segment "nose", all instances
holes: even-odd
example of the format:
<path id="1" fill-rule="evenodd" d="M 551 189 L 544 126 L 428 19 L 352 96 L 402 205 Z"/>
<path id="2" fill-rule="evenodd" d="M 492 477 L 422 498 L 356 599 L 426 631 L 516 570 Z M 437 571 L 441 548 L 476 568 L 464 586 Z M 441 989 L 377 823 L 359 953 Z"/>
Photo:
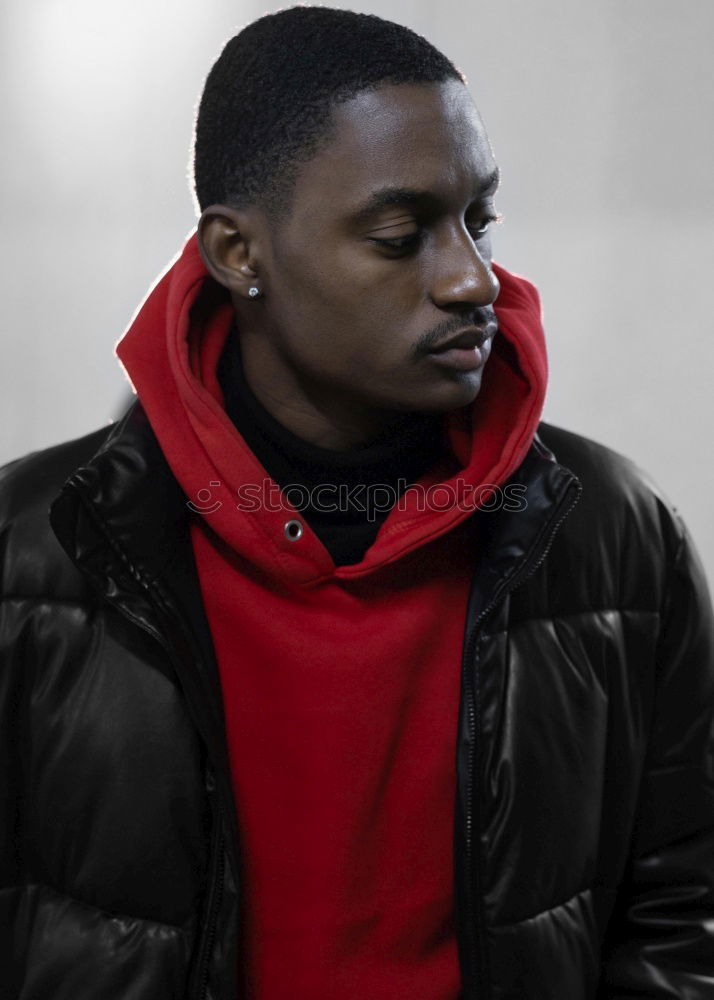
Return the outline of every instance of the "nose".
<path id="1" fill-rule="evenodd" d="M 500 290 L 500 284 L 491 267 L 490 250 L 490 240 L 481 241 L 482 250 L 464 227 L 455 227 L 437 246 L 436 263 L 431 282 L 431 298 L 436 305 L 443 308 L 460 304 L 482 307 L 492 306 Z"/>

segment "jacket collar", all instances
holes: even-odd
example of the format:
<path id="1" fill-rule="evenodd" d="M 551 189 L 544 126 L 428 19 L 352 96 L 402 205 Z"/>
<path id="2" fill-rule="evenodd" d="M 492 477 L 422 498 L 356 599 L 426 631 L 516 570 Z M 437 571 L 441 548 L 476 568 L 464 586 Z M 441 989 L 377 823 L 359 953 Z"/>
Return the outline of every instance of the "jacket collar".
<path id="1" fill-rule="evenodd" d="M 505 496 L 512 495 L 513 487 L 518 487 L 519 502 L 493 511 L 480 510 L 477 514 L 481 522 L 481 557 L 472 582 L 468 619 L 484 614 L 504 591 L 510 591 L 535 570 L 547 553 L 553 538 L 562 522 L 581 497 L 582 485 L 573 472 L 561 464 L 536 433 L 526 457 L 503 491 Z"/>

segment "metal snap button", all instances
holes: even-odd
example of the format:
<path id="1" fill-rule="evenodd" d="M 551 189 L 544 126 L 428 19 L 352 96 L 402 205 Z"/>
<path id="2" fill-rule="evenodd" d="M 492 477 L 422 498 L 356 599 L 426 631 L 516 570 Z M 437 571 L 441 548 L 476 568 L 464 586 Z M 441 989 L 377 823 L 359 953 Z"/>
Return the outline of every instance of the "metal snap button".
<path id="1" fill-rule="evenodd" d="M 285 523 L 284 528 L 285 537 L 286 537 L 288 541 L 294 542 L 300 539 L 303 533 L 303 524 L 298 520 L 293 519 Z"/>

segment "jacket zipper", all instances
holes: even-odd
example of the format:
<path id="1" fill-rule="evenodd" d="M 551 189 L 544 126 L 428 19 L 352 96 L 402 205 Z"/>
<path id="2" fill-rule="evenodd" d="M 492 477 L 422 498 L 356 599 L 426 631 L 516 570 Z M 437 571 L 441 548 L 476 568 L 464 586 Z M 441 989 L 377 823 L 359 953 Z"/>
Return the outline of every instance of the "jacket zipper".
<path id="1" fill-rule="evenodd" d="M 546 543 L 537 556 L 530 563 L 527 558 L 520 570 L 501 589 L 497 588 L 491 601 L 478 615 L 464 645 L 462 668 L 465 672 L 469 718 L 473 735 L 468 762 L 468 783 L 466 825 L 466 891 L 467 913 L 469 924 L 474 929 L 470 937 L 470 951 L 474 980 L 477 987 L 474 1000 L 487 1000 L 490 996 L 490 977 L 487 973 L 487 957 L 483 930 L 485 921 L 483 911 L 481 887 L 480 856 L 474 859 L 474 835 L 476 803 L 481 801 L 481 788 L 475 791 L 474 784 L 477 745 L 479 736 L 476 726 L 480 715 L 476 692 L 471 682 L 471 672 L 468 667 L 474 655 L 479 634 L 486 619 L 503 600 L 532 576 L 545 560 L 560 526 L 577 503 L 582 492 L 582 485 L 576 480 L 570 484 L 553 517 Z M 479 660 L 476 656 L 474 673 L 478 680 Z"/>
<path id="2" fill-rule="evenodd" d="M 200 932 L 201 936 L 198 943 L 195 980 L 197 987 L 192 993 L 196 1000 L 205 1000 L 208 991 L 209 969 L 222 897 L 225 871 L 224 840 L 222 825 L 221 786 L 216 778 L 216 793 L 218 800 L 214 822 L 216 831 L 212 838 L 213 848 L 211 853 L 206 926 Z M 163 635 L 145 622 L 128 615 L 143 629 L 155 637 L 171 658 L 172 652 L 170 646 Z"/>
<path id="3" fill-rule="evenodd" d="M 224 873 L 224 853 L 223 834 L 220 828 L 221 816 L 219 811 L 215 821 L 218 826 L 218 833 L 215 839 L 215 850 L 209 889 L 206 926 L 200 948 L 196 967 L 198 971 L 196 976 L 197 988 L 194 994 L 197 1000 L 204 1000 L 207 995 L 210 963 L 215 939 L 223 887 Z"/>
<path id="4" fill-rule="evenodd" d="M 204 1000 L 207 995 L 210 963 L 217 928 L 220 906 L 222 899 L 225 870 L 224 837 L 222 826 L 223 811 L 221 805 L 222 787 L 216 778 L 216 794 L 218 798 L 214 821 L 216 831 L 212 838 L 213 848 L 211 853 L 208 892 L 207 917 L 204 929 L 200 929 L 195 979 L 198 988 L 191 993 L 197 1000 Z M 133 619 L 146 631 L 154 636 L 171 658 L 172 652 L 170 646 L 163 635 L 141 620 Z"/>

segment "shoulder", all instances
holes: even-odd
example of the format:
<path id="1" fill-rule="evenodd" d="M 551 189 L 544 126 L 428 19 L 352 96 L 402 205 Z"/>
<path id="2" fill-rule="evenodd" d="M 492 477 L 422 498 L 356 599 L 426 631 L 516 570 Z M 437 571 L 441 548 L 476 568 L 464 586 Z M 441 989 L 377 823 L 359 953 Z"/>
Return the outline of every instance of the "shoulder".
<path id="1" fill-rule="evenodd" d="M 72 473 L 91 459 L 111 432 L 112 424 L 80 438 L 29 454 L 0 468 L 0 594 L 5 595 L 29 596 L 50 594 L 59 596 L 70 595 L 79 589 L 78 575 L 54 535 L 49 520 L 49 506 Z"/>
<path id="2" fill-rule="evenodd" d="M 551 565 L 567 582 L 572 594 L 583 590 L 583 600 L 590 604 L 603 600 L 606 606 L 660 608 L 685 550 L 691 550 L 686 529 L 676 508 L 649 475 L 631 459 L 584 436 L 547 424 L 541 424 L 537 437 L 552 454 L 558 464 L 570 470 L 581 483 L 582 490 L 579 501 L 568 515 L 554 542 Z"/>
<path id="3" fill-rule="evenodd" d="M 630 458 L 604 445 L 577 433 L 544 422 L 539 425 L 538 437 L 553 453 L 558 462 L 566 466 L 578 477 L 585 487 L 604 489 L 609 497 L 622 497 L 631 492 L 637 496 L 661 493 L 645 471 Z"/>
<path id="4" fill-rule="evenodd" d="M 572 471 L 583 486 L 577 520 L 585 519 L 593 525 L 609 523 L 622 529 L 633 529 L 645 534 L 654 542 L 658 538 L 671 539 L 676 547 L 681 540 L 685 530 L 676 508 L 654 480 L 635 461 L 611 448 L 579 434 L 542 422 L 538 432 L 539 438 L 553 454 L 557 462 Z"/>

